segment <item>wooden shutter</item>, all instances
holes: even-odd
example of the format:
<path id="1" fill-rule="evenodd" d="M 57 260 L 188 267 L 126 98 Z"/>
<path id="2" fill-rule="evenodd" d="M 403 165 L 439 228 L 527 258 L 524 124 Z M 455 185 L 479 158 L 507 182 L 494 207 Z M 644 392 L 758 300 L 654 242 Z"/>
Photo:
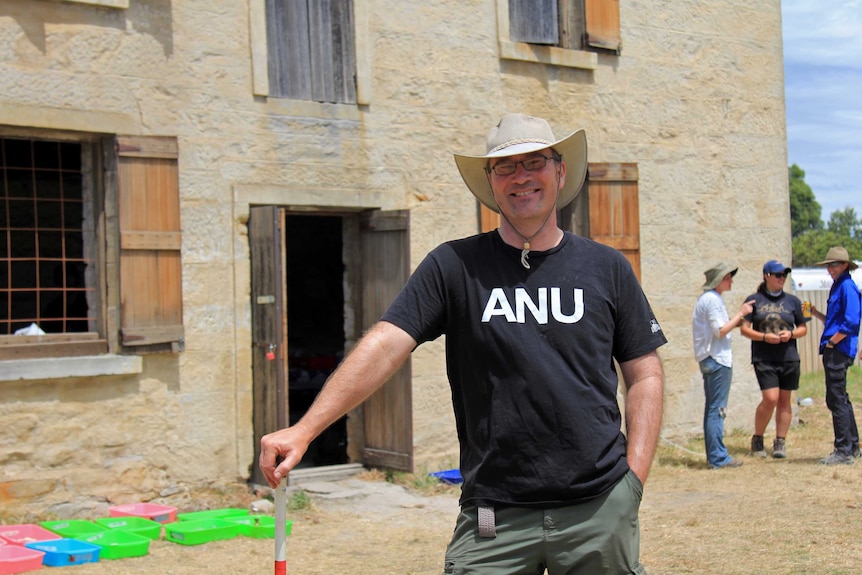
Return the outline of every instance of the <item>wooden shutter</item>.
<path id="1" fill-rule="evenodd" d="M 585 11 L 586 41 L 588 46 L 620 52 L 621 46 L 619 0 L 584 0 Z"/>
<path id="2" fill-rule="evenodd" d="M 477 200 L 477 203 L 479 207 L 480 231 L 482 233 L 494 230 L 498 228 L 500 224 L 500 214 L 492 210 Z"/>
<path id="3" fill-rule="evenodd" d="M 311 100 L 321 102 L 356 103 L 356 58 L 355 53 L 353 3 L 349 0 L 267 0 L 267 42 L 269 53 L 269 75 L 271 96 Z"/>
<path id="4" fill-rule="evenodd" d="M 376 322 L 398 294 L 409 276 L 409 211 L 382 212 L 376 211 L 362 216 L 361 224 L 362 276 L 362 325 L 365 330 Z M 388 382 L 363 403 L 363 408 L 366 444 L 363 453 L 363 460 L 366 465 L 408 471 L 412 472 L 413 459 L 412 432 L 412 399 L 410 358 L 405 363 Z"/>
<path id="5" fill-rule="evenodd" d="M 353 34 L 354 27 L 353 22 L 352 1 L 344 0 L 309 0 L 309 36 L 311 40 L 312 100 L 323 102 L 356 103 L 355 77 L 356 73 Z"/>
<path id="6" fill-rule="evenodd" d="M 179 211 L 178 152 L 176 139 L 168 137 L 138 137 L 120 136 L 117 140 L 118 167 L 120 251 L 120 329 L 121 343 L 127 347 L 163 343 L 180 344 L 184 335 L 182 321 L 181 234 Z"/>
<path id="7" fill-rule="evenodd" d="M 614 247 L 623 253 L 631 264 L 637 277 L 641 277 L 639 241 L 638 169 L 635 163 L 590 163 L 588 181 L 590 237 L 596 241 Z"/>
<path id="8" fill-rule="evenodd" d="M 558 45 L 560 41 L 559 34 L 558 7 L 558 0 L 508 0 L 510 29 L 509 34 L 512 41 L 537 44 Z"/>
<path id="9" fill-rule="evenodd" d="M 266 0 L 268 64 L 270 88 L 270 96 L 310 100 L 312 92 L 311 87 L 310 49 L 307 0 Z"/>

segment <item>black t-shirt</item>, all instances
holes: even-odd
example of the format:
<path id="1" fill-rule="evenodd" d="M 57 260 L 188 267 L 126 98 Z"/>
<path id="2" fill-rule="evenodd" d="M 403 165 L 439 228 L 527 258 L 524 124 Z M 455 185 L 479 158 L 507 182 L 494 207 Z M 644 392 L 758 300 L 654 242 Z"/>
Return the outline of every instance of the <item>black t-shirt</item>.
<path id="1" fill-rule="evenodd" d="M 760 288 L 757 292 L 747 297 L 744 301 L 754 301 L 752 314 L 747 315 L 744 319 L 750 322 L 755 330 L 759 332 L 777 334 L 781 331 L 792 330 L 797 326 L 807 323 L 811 319 L 803 317 L 801 302 L 796 296 L 783 291 L 777 296 L 773 296 L 764 290 Z M 791 338 L 788 342 L 777 344 L 772 344 L 757 340 L 751 340 L 751 362 L 779 362 L 800 361 L 796 340 Z"/>
<path id="2" fill-rule="evenodd" d="M 425 258 L 382 319 L 402 328 L 421 344 L 445 333 L 447 368 L 461 450 L 462 504 L 564 505 L 605 493 L 627 472 L 626 445 L 617 398 L 618 379 L 612 357 L 621 363 L 650 353 L 667 342 L 627 260 L 616 250 L 567 232 L 557 248 L 529 254 L 530 270 L 520 264 L 520 250 L 505 244 L 496 231 L 440 245 Z"/>

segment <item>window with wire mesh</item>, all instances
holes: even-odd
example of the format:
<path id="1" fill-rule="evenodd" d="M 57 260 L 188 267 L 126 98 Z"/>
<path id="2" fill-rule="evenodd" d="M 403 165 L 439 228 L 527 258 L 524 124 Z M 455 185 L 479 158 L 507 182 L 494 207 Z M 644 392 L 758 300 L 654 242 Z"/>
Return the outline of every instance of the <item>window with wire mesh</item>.
<path id="1" fill-rule="evenodd" d="M 47 334 L 88 332 L 94 319 L 88 304 L 88 278 L 93 272 L 92 262 L 85 255 L 85 244 L 92 242 L 92 225 L 86 222 L 82 170 L 82 151 L 80 143 L 10 138 L 0 138 L 0 168 L 2 172 L 2 189 L 0 193 L 0 337 L 31 328 L 27 335 L 39 334 L 32 324 Z"/>

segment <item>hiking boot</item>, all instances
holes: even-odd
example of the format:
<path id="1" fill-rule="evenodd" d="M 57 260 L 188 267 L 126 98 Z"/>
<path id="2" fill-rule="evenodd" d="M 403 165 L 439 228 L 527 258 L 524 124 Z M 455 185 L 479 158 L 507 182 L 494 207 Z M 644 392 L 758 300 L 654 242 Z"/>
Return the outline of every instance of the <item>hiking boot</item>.
<path id="1" fill-rule="evenodd" d="M 773 443 L 773 458 L 782 459 L 787 457 L 786 451 L 785 438 L 776 438 Z"/>
<path id="2" fill-rule="evenodd" d="M 750 455 L 755 456 L 761 458 L 766 458 L 767 454 L 765 450 L 763 436 L 761 435 L 753 435 L 751 439 L 751 448 Z"/>
<path id="3" fill-rule="evenodd" d="M 850 465 L 854 463 L 855 461 L 854 457 L 851 455 L 842 454 L 834 450 L 829 456 L 820 460 L 819 463 L 825 465 L 840 465 L 838 464 Z"/>

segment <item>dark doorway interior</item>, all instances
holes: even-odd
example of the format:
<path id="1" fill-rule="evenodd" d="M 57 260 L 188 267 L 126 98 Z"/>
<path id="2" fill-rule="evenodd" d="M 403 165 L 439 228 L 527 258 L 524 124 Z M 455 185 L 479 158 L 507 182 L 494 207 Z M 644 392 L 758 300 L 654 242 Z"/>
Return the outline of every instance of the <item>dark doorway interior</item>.
<path id="1" fill-rule="evenodd" d="M 289 424 L 293 426 L 308 409 L 328 377 L 343 358 L 345 345 L 344 322 L 344 277 L 342 219 L 338 217 L 287 215 L 287 261 L 288 383 Z M 341 418 L 312 443 L 298 467 L 312 467 L 348 463 L 346 418 Z"/>

